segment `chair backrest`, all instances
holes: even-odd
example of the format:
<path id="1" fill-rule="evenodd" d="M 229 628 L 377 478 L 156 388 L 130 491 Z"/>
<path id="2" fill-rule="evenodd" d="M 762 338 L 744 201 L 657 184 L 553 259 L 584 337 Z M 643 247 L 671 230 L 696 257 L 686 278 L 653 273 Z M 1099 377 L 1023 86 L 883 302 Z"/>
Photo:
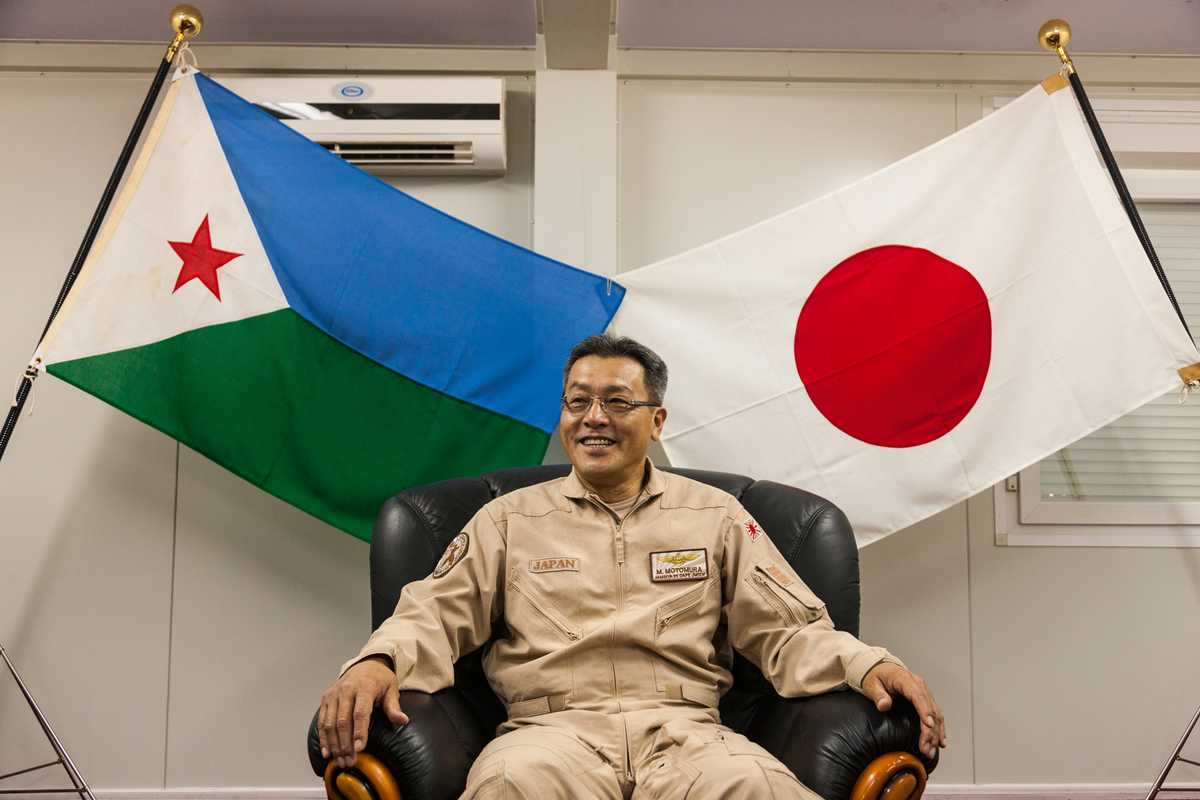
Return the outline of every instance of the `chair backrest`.
<path id="1" fill-rule="evenodd" d="M 570 469 L 568 464 L 502 470 L 473 478 L 453 479 L 406 490 L 386 501 L 376 520 L 371 547 L 372 625 L 377 628 L 393 611 L 404 584 L 428 576 L 449 542 L 484 504 L 509 491 L 564 476 Z M 763 527 L 789 563 L 816 594 L 823 599 L 837 628 L 858 635 L 860 603 L 858 551 L 851 527 L 843 513 L 829 501 L 794 487 L 727 473 L 667 468 L 664 469 L 722 489 L 736 497 Z M 721 704 L 724 723 L 738 730 L 747 723 L 759 696 L 772 691 L 759 671 L 739 656 L 734 666 L 734 687 Z M 477 655 L 458 672 L 458 684 L 475 695 L 481 675 Z"/>

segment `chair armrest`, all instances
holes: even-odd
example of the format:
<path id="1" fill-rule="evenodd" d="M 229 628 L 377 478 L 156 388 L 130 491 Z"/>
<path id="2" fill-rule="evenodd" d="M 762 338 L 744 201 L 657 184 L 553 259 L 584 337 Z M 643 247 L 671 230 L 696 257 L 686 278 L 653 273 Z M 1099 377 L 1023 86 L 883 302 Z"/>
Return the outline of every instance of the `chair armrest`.
<path id="1" fill-rule="evenodd" d="M 459 690 L 453 687 L 432 694 L 407 690 L 400 692 L 401 706 L 410 719 L 409 724 L 396 728 L 378 708 L 372 716 L 365 750 L 379 758 L 394 777 L 403 800 L 454 800 L 462 792 L 470 766 L 494 733 Z M 321 757 L 315 714 L 308 733 L 308 754 L 311 766 L 317 775 L 323 775 L 327 760 Z"/>
<path id="2" fill-rule="evenodd" d="M 861 774 L 878 757 L 895 752 L 913 753 L 931 772 L 938 760 L 927 760 L 918 751 L 920 727 L 917 713 L 907 701 L 896 697 L 889 712 L 879 712 L 870 700 L 854 691 L 840 691 L 807 698 L 772 698 L 761 705 L 745 734 L 785 763 L 807 787 L 827 800 L 848 800 Z"/>

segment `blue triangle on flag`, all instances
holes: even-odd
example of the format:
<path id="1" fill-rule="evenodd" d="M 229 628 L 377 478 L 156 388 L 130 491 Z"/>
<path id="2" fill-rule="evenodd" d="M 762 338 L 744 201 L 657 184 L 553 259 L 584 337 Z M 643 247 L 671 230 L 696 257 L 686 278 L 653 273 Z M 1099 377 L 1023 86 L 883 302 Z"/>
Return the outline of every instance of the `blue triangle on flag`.
<path id="1" fill-rule="evenodd" d="M 401 374 L 430 387 L 550 432 L 557 423 L 563 364 L 573 343 L 605 329 L 624 296 L 624 288 L 599 276 L 568 266 L 496 237 L 432 207 L 355 168 L 200 73 L 197 84 L 234 177 L 291 309 L 334 338 Z"/>

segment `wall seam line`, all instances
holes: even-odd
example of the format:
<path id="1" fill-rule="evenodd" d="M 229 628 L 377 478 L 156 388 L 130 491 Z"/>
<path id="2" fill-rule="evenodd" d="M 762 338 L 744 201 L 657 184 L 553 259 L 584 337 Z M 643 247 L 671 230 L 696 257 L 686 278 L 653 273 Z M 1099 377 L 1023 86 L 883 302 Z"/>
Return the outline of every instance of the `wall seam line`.
<path id="1" fill-rule="evenodd" d="M 972 557 L 971 550 L 971 503 L 973 499 L 969 498 L 964 504 L 965 516 L 966 572 L 968 623 L 968 671 L 969 675 L 971 758 L 971 776 L 972 784 L 978 784 L 977 764 L 976 715 L 976 697 L 975 688 L 976 676 L 974 660 L 974 634 L 975 620 L 973 610 Z M 954 131 L 960 131 L 962 126 L 960 108 L 966 97 L 960 92 L 955 92 L 953 109 L 954 115 Z"/>
<path id="2" fill-rule="evenodd" d="M 166 692 L 164 719 L 164 742 L 162 787 L 165 791 L 167 785 L 169 750 L 171 688 L 171 670 L 173 651 L 173 634 L 176 562 L 179 505 L 180 444 L 176 441 L 173 511 L 172 516 L 172 537 L 168 618 L 167 669 Z"/>
<path id="3" fill-rule="evenodd" d="M 969 679 L 970 709 L 971 757 L 971 775 L 972 783 L 978 783 L 976 757 L 978 749 L 976 738 L 976 698 L 975 687 L 976 677 L 974 659 L 974 630 L 973 597 L 971 543 L 971 519 L 970 500 L 965 504 L 966 516 L 965 532 L 966 538 L 966 579 L 967 583 Z"/>
<path id="4" fill-rule="evenodd" d="M 976 715 L 975 681 L 976 683 L 974 636 L 975 619 L 973 609 L 972 557 L 971 546 L 971 499 L 964 502 L 965 520 L 964 530 L 966 550 L 966 569 L 968 628 L 968 672 L 971 752 L 970 757 L 972 784 L 978 784 L 977 764 Z M 962 128 L 961 107 L 968 98 L 961 92 L 955 92 L 953 109 L 954 117 L 954 128 L 956 132 Z"/>
<path id="5" fill-rule="evenodd" d="M 974 632 L 973 591 L 971 565 L 971 533 L 970 504 L 968 500 L 966 511 L 966 523 L 965 527 L 967 563 L 966 575 L 967 585 L 968 615 L 969 675 L 970 698 L 971 766 L 972 783 L 978 783 L 976 759 L 977 750 L 976 733 L 975 675 L 974 654 Z"/>

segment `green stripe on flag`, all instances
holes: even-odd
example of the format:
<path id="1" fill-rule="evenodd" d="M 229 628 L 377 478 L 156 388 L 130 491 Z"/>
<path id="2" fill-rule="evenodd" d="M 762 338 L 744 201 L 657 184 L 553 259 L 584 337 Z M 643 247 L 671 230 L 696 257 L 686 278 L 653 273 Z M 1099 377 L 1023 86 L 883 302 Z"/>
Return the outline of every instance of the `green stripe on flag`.
<path id="1" fill-rule="evenodd" d="M 541 462 L 550 436 L 528 425 L 450 397 L 401 376 L 332 339 L 287 309 L 243 320 L 194 330 L 151 345 L 49 365 L 48 371 L 175 438 L 274 495 L 363 540 L 370 540 L 373 520 L 382 502 L 400 489 L 437 480 Z"/>

